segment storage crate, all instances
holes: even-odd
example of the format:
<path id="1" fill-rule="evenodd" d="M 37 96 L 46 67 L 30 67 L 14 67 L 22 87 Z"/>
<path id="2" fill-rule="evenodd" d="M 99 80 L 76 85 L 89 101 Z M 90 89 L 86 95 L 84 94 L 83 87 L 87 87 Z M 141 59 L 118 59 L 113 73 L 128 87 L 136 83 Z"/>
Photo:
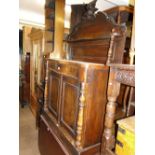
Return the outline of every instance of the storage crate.
<path id="1" fill-rule="evenodd" d="M 117 155 L 134 155 L 135 153 L 135 128 L 134 130 L 135 124 L 135 117 L 133 117 L 135 116 L 131 117 L 117 121 L 118 127 L 116 143 L 116 147 L 115 152 Z"/>

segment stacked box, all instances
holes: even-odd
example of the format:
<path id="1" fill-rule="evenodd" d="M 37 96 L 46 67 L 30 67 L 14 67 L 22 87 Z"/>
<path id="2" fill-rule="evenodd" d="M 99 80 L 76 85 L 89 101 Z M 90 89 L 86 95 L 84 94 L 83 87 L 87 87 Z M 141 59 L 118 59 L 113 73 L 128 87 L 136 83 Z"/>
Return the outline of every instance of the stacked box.
<path id="1" fill-rule="evenodd" d="M 135 128 L 134 130 L 135 126 L 135 117 L 133 117 L 135 116 L 131 117 L 117 121 L 118 127 L 116 143 L 116 147 L 115 152 L 117 155 L 134 155 L 135 153 Z"/>

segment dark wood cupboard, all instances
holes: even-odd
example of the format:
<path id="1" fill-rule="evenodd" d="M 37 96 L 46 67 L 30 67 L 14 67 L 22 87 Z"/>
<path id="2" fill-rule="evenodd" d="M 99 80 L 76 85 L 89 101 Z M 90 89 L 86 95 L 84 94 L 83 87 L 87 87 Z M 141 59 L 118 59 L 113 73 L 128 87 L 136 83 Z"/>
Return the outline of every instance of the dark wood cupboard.
<path id="1" fill-rule="evenodd" d="M 24 59 L 24 66 L 23 73 L 21 73 L 21 77 L 20 78 L 21 82 L 21 86 L 19 92 L 20 90 L 20 97 L 19 95 L 20 99 L 19 97 L 21 104 L 21 105 L 23 108 L 25 104 L 29 104 L 30 102 L 30 53 L 26 53 L 26 55 Z"/>
<path id="2" fill-rule="evenodd" d="M 44 31 L 40 29 L 38 29 L 32 28 L 31 32 L 29 36 L 31 40 L 31 52 L 30 56 L 31 58 L 30 73 L 31 71 L 30 78 L 30 107 L 33 113 L 36 117 L 38 116 L 38 112 L 40 108 L 40 105 L 43 104 L 44 88 L 44 83 L 43 85 L 44 79 L 44 60 L 44 56 L 43 58 L 44 52 L 44 47 L 43 43 L 44 39 Z"/>
<path id="3" fill-rule="evenodd" d="M 48 77 L 46 85 L 47 87 L 45 98 L 44 112 L 49 121 L 49 125 L 52 131 L 52 126 L 50 126 L 50 123 L 56 123 L 56 125 L 59 129 L 60 134 L 65 137 L 67 142 L 72 144 L 70 149 L 67 145 L 65 148 L 67 152 L 72 152 L 73 155 L 72 149 L 77 154 L 79 153 L 79 149 L 83 148 L 92 150 L 94 152 L 99 152 L 101 136 L 103 129 L 102 123 L 103 124 L 105 109 L 106 97 L 105 99 L 106 93 L 107 82 L 108 76 L 108 67 L 102 64 L 88 63 L 72 61 L 49 59 L 47 67 L 47 77 Z M 86 150 L 82 150 L 80 154 L 86 153 L 87 155 Z M 54 130 L 54 134 L 56 134 Z"/>
<path id="4" fill-rule="evenodd" d="M 101 153 L 101 145 L 105 112 L 105 108 L 107 101 L 106 95 L 107 89 L 109 70 L 108 64 L 111 62 L 116 63 L 122 63 L 125 41 L 125 37 L 126 27 L 123 25 L 118 25 L 107 15 L 102 12 L 99 12 L 94 15 L 94 11 L 90 10 L 94 6 L 94 1 L 88 5 L 83 17 L 79 23 L 73 26 L 69 34 L 64 41 L 68 46 L 66 53 L 68 55 L 67 59 L 59 59 L 53 58 L 47 59 L 46 70 L 45 90 L 43 111 L 40 116 L 39 137 L 39 146 L 41 155 L 53 155 L 57 154 L 74 155 L 96 155 Z"/>

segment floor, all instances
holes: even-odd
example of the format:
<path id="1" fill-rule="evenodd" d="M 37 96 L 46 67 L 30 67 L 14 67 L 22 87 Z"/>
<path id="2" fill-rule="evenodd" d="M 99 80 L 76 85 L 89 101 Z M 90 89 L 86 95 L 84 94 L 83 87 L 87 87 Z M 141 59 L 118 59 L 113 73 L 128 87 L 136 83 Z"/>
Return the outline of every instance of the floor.
<path id="1" fill-rule="evenodd" d="M 24 108 L 21 108 L 20 106 L 19 115 L 19 155 L 40 155 L 38 147 L 38 131 L 35 125 L 35 118 L 30 110 L 30 109 L 27 104 Z"/>

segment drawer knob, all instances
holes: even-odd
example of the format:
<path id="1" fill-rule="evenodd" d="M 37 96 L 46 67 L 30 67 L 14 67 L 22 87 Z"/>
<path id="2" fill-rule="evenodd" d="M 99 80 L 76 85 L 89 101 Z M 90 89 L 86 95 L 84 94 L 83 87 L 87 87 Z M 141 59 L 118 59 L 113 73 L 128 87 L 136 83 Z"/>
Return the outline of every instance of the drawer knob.
<path id="1" fill-rule="evenodd" d="M 50 131 L 49 127 L 47 127 L 47 131 Z"/>
<path id="2" fill-rule="evenodd" d="M 44 100 L 40 99 L 37 101 L 41 104 L 44 102 L 42 101 Z"/>
<path id="3" fill-rule="evenodd" d="M 58 66 L 57 69 L 60 70 L 60 66 Z"/>

